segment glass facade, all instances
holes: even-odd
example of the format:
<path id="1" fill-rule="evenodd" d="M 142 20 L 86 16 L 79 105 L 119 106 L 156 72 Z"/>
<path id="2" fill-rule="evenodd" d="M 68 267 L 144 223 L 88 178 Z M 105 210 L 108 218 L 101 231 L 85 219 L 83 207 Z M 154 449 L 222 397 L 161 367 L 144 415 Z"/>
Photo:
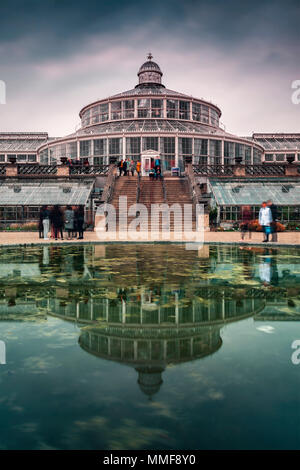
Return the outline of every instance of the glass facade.
<path id="1" fill-rule="evenodd" d="M 91 154 L 91 140 L 83 140 L 85 141 L 80 141 L 80 157 L 89 157 Z"/>
<path id="2" fill-rule="evenodd" d="M 204 165 L 208 163 L 208 140 L 206 139 L 199 139 L 195 138 L 194 141 L 194 163 L 197 164 L 204 164 Z"/>
<path id="3" fill-rule="evenodd" d="M 211 107 L 200 102 L 193 102 L 186 100 L 169 99 L 135 98 L 136 99 L 116 100 L 111 101 L 110 106 L 110 116 L 109 113 L 109 103 L 100 103 L 95 105 L 84 111 L 81 118 L 83 127 L 100 123 L 109 120 L 136 119 L 158 119 L 160 118 L 169 119 L 190 120 L 209 124 L 215 127 L 219 127 L 219 115 L 215 108 Z M 135 115 L 135 103 L 137 110 L 137 115 Z M 165 105 L 166 112 L 163 110 Z"/>
<path id="4" fill-rule="evenodd" d="M 300 206 L 283 206 L 277 205 L 277 220 L 282 223 L 285 224 L 289 222 L 294 222 L 299 220 L 300 214 Z M 242 206 L 220 206 L 220 222 L 237 222 L 241 221 L 242 215 Z M 251 210 L 253 215 L 253 220 L 258 219 L 261 206 L 251 206 Z"/>
<path id="5" fill-rule="evenodd" d="M 178 119 L 178 101 L 176 100 L 167 100 L 167 118 L 170 119 Z"/>
<path id="6" fill-rule="evenodd" d="M 209 140 L 209 151 L 210 161 L 209 163 L 214 165 L 214 164 L 218 165 L 222 163 L 222 159 L 221 158 L 222 154 L 221 150 L 222 142 L 219 140 L 215 140 L 211 139 L 213 140 Z"/>
<path id="7" fill-rule="evenodd" d="M 144 150 L 148 150 L 150 149 L 158 151 L 159 150 L 158 145 L 158 137 L 143 137 L 143 152 Z"/>
<path id="8" fill-rule="evenodd" d="M 123 119 L 124 119 L 134 118 L 134 100 L 127 100 L 123 101 Z"/>
<path id="9" fill-rule="evenodd" d="M 110 138 L 112 139 L 108 139 L 109 159 L 110 162 L 116 159 L 120 159 L 122 156 L 122 138 Z"/>
<path id="10" fill-rule="evenodd" d="M 261 163 L 262 159 L 262 152 L 256 148 L 253 148 L 253 163 L 256 164 Z"/>
<path id="11" fill-rule="evenodd" d="M 150 99 L 139 99 L 138 102 L 138 118 L 149 118 L 151 117 L 150 112 L 151 114 L 150 107 Z"/>
<path id="12" fill-rule="evenodd" d="M 113 101 L 111 104 L 111 119 L 116 120 L 114 119 L 118 120 L 122 119 L 122 102 L 120 101 Z"/>
<path id="13" fill-rule="evenodd" d="M 47 149 L 43 149 L 40 153 L 39 156 L 39 160 L 41 165 L 47 165 L 48 163 L 48 148 L 45 148 Z"/>
<path id="14" fill-rule="evenodd" d="M 126 137 L 124 150 L 126 157 L 131 158 L 135 160 L 139 159 L 142 151 L 150 150 L 154 150 L 160 153 L 162 160 L 165 159 L 165 169 L 170 170 L 172 166 L 176 166 L 175 162 L 202 164 L 221 164 L 230 165 L 235 164 L 235 157 L 241 157 L 243 163 L 251 164 L 252 152 L 252 147 L 238 142 L 224 140 L 224 155 L 222 155 L 222 140 L 215 139 L 186 137 L 159 137 L 158 135 L 148 136 L 143 136 L 141 128 L 138 130 L 142 135 Z M 100 162 L 108 163 L 110 157 L 114 157 L 112 160 L 123 158 L 123 137 L 110 138 L 105 137 L 79 141 L 79 158 L 85 158 L 89 157 L 92 164 L 92 156 L 95 164 L 100 161 L 97 157 L 102 157 Z M 49 163 L 52 164 L 59 162 L 62 157 L 77 159 L 77 141 L 72 142 L 49 145 Z M 39 152 L 39 156 L 41 164 L 48 164 L 48 148 Z M 275 158 L 280 157 L 281 161 L 285 161 L 286 154 L 266 154 L 266 161 L 273 161 Z M 253 152 L 254 163 L 261 163 L 262 153 L 260 150 L 254 147 Z M 18 161 L 34 161 L 35 156 L 25 155 L 18 155 Z M 178 140 L 178 144 L 176 147 L 176 140 Z M 177 153 L 178 160 L 175 159 Z M 273 160 L 268 160 L 271 156 Z"/>
<path id="15" fill-rule="evenodd" d="M 134 160 L 136 160 L 140 158 L 141 148 L 141 141 L 140 137 L 129 137 L 131 138 L 126 138 L 126 157 L 131 158 Z"/>
<path id="16" fill-rule="evenodd" d="M 249 146 L 245 146 L 245 163 L 247 164 L 251 164 L 252 162 L 251 163 L 252 158 L 251 153 L 251 147 Z"/>
<path id="17" fill-rule="evenodd" d="M 66 154 L 67 158 L 69 158 L 73 160 L 75 160 L 78 158 L 77 151 L 77 142 L 71 142 L 66 144 Z"/>
<path id="18" fill-rule="evenodd" d="M 235 146 L 234 142 L 225 141 L 224 144 L 224 164 L 232 164 L 234 163 L 235 153 Z"/>
<path id="19" fill-rule="evenodd" d="M 188 120 L 190 119 L 190 102 L 186 101 L 179 101 L 179 119 Z"/>
<path id="20" fill-rule="evenodd" d="M 105 156 L 107 155 L 107 143 L 106 139 L 95 139 L 94 142 L 94 155 Z"/>
<path id="21" fill-rule="evenodd" d="M 163 170 L 169 171 L 173 167 L 175 167 L 176 160 L 175 159 L 175 137 L 162 137 L 160 140 L 160 147 L 161 159 L 163 163 Z"/>

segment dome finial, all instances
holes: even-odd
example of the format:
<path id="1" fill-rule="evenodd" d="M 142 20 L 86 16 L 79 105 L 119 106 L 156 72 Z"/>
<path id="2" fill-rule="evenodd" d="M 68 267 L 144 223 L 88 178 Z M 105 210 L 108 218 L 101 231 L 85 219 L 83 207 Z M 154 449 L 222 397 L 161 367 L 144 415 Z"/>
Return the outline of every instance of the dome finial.
<path id="1" fill-rule="evenodd" d="M 147 60 L 140 68 L 138 72 L 139 79 L 139 83 L 137 86 L 143 85 L 151 86 L 158 85 L 162 87 L 164 87 L 161 83 L 161 78 L 163 74 L 160 69 L 159 65 L 151 60 L 153 57 L 151 52 L 149 52 L 147 56 Z"/>

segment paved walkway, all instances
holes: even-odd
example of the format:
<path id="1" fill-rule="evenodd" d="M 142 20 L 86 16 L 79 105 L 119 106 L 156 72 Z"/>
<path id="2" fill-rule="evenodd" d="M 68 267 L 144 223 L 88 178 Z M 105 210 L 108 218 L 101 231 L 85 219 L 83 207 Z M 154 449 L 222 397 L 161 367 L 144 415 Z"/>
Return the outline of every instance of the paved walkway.
<path id="1" fill-rule="evenodd" d="M 17 245 L 45 243 L 65 243 L 118 242 L 127 241 L 126 238 L 121 236 L 116 239 L 108 235 L 106 238 L 98 237 L 96 232 L 88 232 L 90 231 L 84 233 L 84 240 L 80 240 L 74 239 L 70 241 L 65 239 L 56 241 L 52 239 L 47 240 L 39 239 L 39 235 L 38 232 L 0 232 L 0 245 Z M 238 244 L 242 243 L 251 244 L 262 244 L 263 233 L 252 233 L 251 240 L 246 235 L 244 242 L 241 242 L 241 234 L 238 232 L 205 232 L 204 237 L 204 243 L 213 243 Z M 300 246 L 300 232 L 285 232 L 277 234 L 278 240 L 276 243 L 272 243 L 272 245 L 283 245 Z M 185 243 L 185 241 L 175 235 L 177 234 L 171 232 L 171 240 L 163 240 L 163 241 L 180 242 Z M 153 242 L 162 241 L 160 235 L 158 233 L 152 240 L 145 238 L 143 242 Z M 132 243 L 137 243 L 133 239 Z"/>

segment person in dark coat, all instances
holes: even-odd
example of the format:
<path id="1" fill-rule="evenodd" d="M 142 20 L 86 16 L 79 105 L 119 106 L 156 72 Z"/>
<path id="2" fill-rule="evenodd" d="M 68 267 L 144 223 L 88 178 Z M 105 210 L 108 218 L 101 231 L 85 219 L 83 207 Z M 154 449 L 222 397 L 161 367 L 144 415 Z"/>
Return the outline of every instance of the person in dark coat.
<path id="1" fill-rule="evenodd" d="M 124 176 L 128 175 L 127 174 L 127 169 L 128 171 L 127 164 L 128 166 L 127 161 L 128 160 L 124 160 L 123 162 L 123 166 L 122 167 Z"/>
<path id="2" fill-rule="evenodd" d="M 55 241 L 56 239 L 57 241 L 58 232 L 60 232 L 61 238 L 63 241 L 63 229 L 64 221 L 62 212 L 59 206 L 55 205 L 50 214 L 50 220 L 54 228 Z"/>
<path id="3" fill-rule="evenodd" d="M 267 203 L 267 204 L 271 211 L 272 215 L 272 221 L 271 225 L 272 229 L 272 237 L 271 241 L 273 242 L 277 242 L 278 240 L 276 229 L 276 224 L 278 216 L 278 213 L 277 206 L 273 204 L 272 200 L 268 200 Z"/>
<path id="4" fill-rule="evenodd" d="M 76 223 L 77 227 L 78 235 L 78 239 L 83 239 L 84 225 L 84 206 L 82 205 L 80 205 L 76 211 L 75 214 Z"/>
<path id="5" fill-rule="evenodd" d="M 39 226 L 38 224 L 39 232 L 39 238 L 43 238 L 44 234 L 43 221 L 44 209 L 45 211 L 46 206 L 42 206 L 39 213 Z"/>
<path id="6" fill-rule="evenodd" d="M 123 160 L 120 160 L 117 165 L 119 170 L 119 176 L 123 175 L 122 174 L 123 164 Z"/>

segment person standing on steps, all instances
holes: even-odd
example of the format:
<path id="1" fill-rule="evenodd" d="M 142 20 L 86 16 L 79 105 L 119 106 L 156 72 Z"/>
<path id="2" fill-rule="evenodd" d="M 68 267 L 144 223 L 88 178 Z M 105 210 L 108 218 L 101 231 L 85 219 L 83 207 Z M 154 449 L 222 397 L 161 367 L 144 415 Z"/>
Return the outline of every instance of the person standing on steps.
<path id="1" fill-rule="evenodd" d="M 136 165 L 136 170 L 138 177 L 140 176 L 141 168 L 141 163 L 139 160 Z"/>
<path id="2" fill-rule="evenodd" d="M 119 171 L 119 176 L 123 175 L 122 174 L 123 161 L 122 159 L 118 162 L 118 166 L 117 164 Z"/>
<path id="3" fill-rule="evenodd" d="M 155 180 L 158 180 L 159 177 L 161 180 L 161 169 L 159 165 L 155 167 Z"/>
<path id="4" fill-rule="evenodd" d="M 131 163 L 129 159 L 127 157 L 126 162 L 127 176 L 130 176 L 130 167 Z"/>
<path id="5" fill-rule="evenodd" d="M 269 234 L 271 233 L 272 213 L 270 208 L 268 207 L 266 202 L 264 201 L 261 208 L 259 212 L 259 223 L 262 227 L 264 234 L 264 238 L 263 242 L 268 242 L 269 240 Z"/>
<path id="6" fill-rule="evenodd" d="M 126 176 L 127 174 L 127 161 L 125 160 L 123 160 L 123 166 L 122 164 L 123 171 L 123 175 Z"/>
<path id="7" fill-rule="evenodd" d="M 131 159 L 130 166 L 130 171 L 132 176 L 134 176 L 135 168 L 135 162 L 132 160 Z"/>

